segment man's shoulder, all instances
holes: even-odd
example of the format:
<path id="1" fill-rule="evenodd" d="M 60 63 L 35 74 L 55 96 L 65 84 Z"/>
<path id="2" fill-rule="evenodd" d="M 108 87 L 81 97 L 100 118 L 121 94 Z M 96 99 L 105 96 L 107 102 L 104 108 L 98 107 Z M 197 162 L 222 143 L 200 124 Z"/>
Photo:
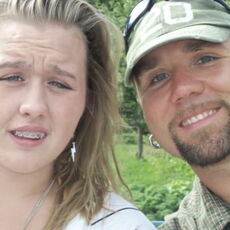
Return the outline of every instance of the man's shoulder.
<path id="1" fill-rule="evenodd" d="M 199 207 L 201 204 L 200 199 L 202 199 L 197 193 L 196 189 L 193 188 L 193 189 L 189 194 L 185 196 L 183 200 L 181 201 L 179 209 L 174 213 L 167 215 L 164 222 L 159 228 L 159 230 L 187 230 L 185 229 L 193 230 L 197 229 L 196 226 L 196 217 L 197 209 L 201 209 L 203 207 Z"/>
<path id="2" fill-rule="evenodd" d="M 208 188 L 203 185 L 197 177 L 194 182 L 193 188 L 189 194 L 182 200 L 178 211 L 165 217 L 165 220 L 163 225 L 159 227 L 159 230 L 193 230 L 201 229 L 204 230 L 210 230 L 223 229 L 226 224 L 228 223 L 230 215 L 230 209 L 225 205 L 223 201 L 214 194 L 208 190 Z"/>
<path id="3" fill-rule="evenodd" d="M 196 208 L 198 208 L 197 203 L 194 198 L 194 196 L 193 192 L 190 192 L 182 201 L 178 210 L 174 213 L 167 215 L 164 222 L 159 228 L 159 230 L 187 230 L 185 229 L 191 230 L 195 230 L 197 229 L 196 224 Z"/>

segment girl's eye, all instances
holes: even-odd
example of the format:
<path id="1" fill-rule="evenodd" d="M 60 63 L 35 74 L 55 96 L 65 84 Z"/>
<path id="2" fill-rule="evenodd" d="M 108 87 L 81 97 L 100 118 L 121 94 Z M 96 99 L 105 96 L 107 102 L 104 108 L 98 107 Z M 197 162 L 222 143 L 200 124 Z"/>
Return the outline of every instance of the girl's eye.
<path id="1" fill-rule="evenodd" d="M 169 74 L 165 73 L 160 73 L 156 75 L 152 78 L 151 83 L 151 84 L 155 84 L 162 81 L 167 79 L 168 77 L 169 79 Z"/>
<path id="2" fill-rule="evenodd" d="M 71 90 L 72 88 L 68 86 L 67 85 L 62 83 L 58 81 L 50 81 L 48 84 L 56 87 L 62 89 L 66 89 Z"/>
<path id="3" fill-rule="evenodd" d="M 25 80 L 21 77 L 17 75 L 10 75 L 12 76 L 8 76 L 0 78 L 0 81 L 3 81 L 16 82 L 24 81 Z"/>
<path id="4" fill-rule="evenodd" d="M 204 56 L 200 58 L 197 63 L 199 64 L 203 64 L 211 62 L 217 59 L 215 58 L 217 57 L 209 56 Z"/>

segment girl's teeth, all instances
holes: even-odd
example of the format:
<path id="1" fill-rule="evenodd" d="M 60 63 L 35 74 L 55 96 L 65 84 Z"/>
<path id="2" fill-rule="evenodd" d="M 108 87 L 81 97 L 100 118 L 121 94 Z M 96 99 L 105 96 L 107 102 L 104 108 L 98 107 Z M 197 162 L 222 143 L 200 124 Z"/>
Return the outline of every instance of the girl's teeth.
<path id="1" fill-rule="evenodd" d="M 45 134 L 44 133 L 36 132 L 20 131 L 14 131 L 14 132 L 13 134 L 18 137 L 30 139 L 40 139 L 44 138 Z"/>
<path id="2" fill-rule="evenodd" d="M 218 111 L 216 110 L 210 110 L 210 111 L 199 114 L 190 118 L 183 122 L 182 121 L 182 126 L 185 127 L 187 126 L 195 123 L 208 117 L 209 116 L 210 116 L 216 113 Z"/>

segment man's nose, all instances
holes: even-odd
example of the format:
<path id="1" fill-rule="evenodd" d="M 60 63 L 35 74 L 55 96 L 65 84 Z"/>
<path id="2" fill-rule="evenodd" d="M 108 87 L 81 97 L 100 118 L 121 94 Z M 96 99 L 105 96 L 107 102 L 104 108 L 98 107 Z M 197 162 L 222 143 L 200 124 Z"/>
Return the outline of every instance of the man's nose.
<path id="1" fill-rule="evenodd" d="M 25 89 L 23 97 L 21 98 L 21 102 L 20 106 L 19 111 L 21 115 L 26 116 L 33 118 L 41 117 L 45 115 L 46 114 L 48 109 L 46 95 L 44 87 L 43 88 L 41 84 L 32 84 Z"/>
<path id="2" fill-rule="evenodd" d="M 205 84 L 200 77 L 195 74 L 195 73 L 184 70 L 182 71 L 176 71 L 173 75 L 173 77 L 171 87 L 171 96 L 170 98 L 173 103 L 181 103 L 185 100 L 189 99 L 190 97 L 194 97 L 199 95 L 202 94 L 205 88 Z"/>

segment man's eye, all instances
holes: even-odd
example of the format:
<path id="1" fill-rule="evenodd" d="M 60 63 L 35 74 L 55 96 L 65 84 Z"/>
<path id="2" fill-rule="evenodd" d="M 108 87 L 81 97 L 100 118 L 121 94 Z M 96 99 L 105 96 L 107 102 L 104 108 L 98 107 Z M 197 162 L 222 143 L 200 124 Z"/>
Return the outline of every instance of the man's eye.
<path id="1" fill-rule="evenodd" d="M 12 76 L 7 76 L 0 78 L 0 81 L 3 81 L 16 82 L 24 81 L 25 80 L 21 77 L 17 75 L 10 75 Z"/>
<path id="2" fill-rule="evenodd" d="M 151 83 L 151 84 L 155 84 L 162 81 L 167 79 L 168 77 L 169 79 L 169 74 L 165 73 L 161 73 L 156 75 L 152 78 Z"/>
<path id="3" fill-rule="evenodd" d="M 217 57 L 209 56 L 204 56 L 200 58 L 197 63 L 199 64 L 203 64 L 211 62 L 217 59 L 215 58 Z"/>
<path id="4" fill-rule="evenodd" d="M 58 81 L 50 81 L 48 84 L 61 89 L 67 89 L 71 90 L 72 88 L 68 86 L 67 85 L 62 83 Z"/>

